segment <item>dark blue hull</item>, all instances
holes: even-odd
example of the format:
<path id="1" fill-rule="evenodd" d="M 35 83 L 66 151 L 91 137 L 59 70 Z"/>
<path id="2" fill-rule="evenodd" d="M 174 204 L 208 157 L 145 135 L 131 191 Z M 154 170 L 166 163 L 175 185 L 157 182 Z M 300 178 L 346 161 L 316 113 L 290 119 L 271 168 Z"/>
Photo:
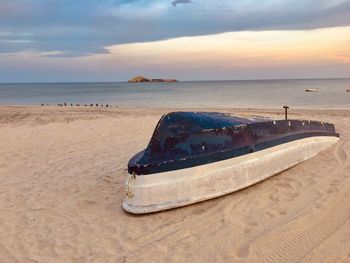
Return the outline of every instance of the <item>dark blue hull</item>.
<path id="1" fill-rule="evenodd" d="M 146 149 L 135 155 L 128 163 L 128 170 L 129 174 L 144 175 L 165 172 L 197 166 L 224 160 L 244 155 L 293 141 L 316 136 L 328 136 L 339 137 L 333 124 L 326 123 L 315 121 L 292 120 L 247 119 L 220 113 L 194 112 L 174 112 L 163 116 L 159 122 L 156 128 L 149 144 Z"/>

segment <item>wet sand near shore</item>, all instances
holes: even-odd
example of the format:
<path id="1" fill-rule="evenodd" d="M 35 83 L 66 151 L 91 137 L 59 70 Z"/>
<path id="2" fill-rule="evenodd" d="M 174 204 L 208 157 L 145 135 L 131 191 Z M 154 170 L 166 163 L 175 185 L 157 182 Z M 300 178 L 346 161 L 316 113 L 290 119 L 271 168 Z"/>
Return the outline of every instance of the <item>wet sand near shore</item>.
<path id="1" fill-rule="evenodd" d="M 174 110 L 169 108 L 120 108 L 0 106 L 0 262 L 209 262 L 350 262 L 350 110 L 312 109 L 289 109 L 289 118 L 319 120 L 334 123 L 342 138 L 337 145 L 322 152 L 315 157 L 256 185 L 226 196 L 185 207 L 148 215 L 137 216 L 126 213 L 121 206 L 125 193 L 124 188 L 127 162 L 135 153 L 146 146 L 161 115 Z M 193 110 L 221 111 L 244 116 L 267 116 L 278 119 L 284 118 L 283 109 L 206 109 Z"/>

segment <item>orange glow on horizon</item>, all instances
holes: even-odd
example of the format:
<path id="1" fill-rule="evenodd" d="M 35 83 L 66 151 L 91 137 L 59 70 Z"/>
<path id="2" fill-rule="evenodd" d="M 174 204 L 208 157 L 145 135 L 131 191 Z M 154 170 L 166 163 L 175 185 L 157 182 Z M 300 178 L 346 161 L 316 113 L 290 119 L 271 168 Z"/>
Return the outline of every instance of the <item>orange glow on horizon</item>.
<path id="1" fill-rule="evenodd" d="M 111 46 L 106 48 L 112 55 L 118 57 L 129 58 L 132 63 L 142 64 L 163 63 L 182 63 L 192 65 L 200 65 L 204 63 L 213 63 L 213 65 L 225 64 L 225 66 L 239 65 L 243 66 L 256 65 L 308 63 L 324 63 L 331 62 L 350 63 L 350 56 L 345 54 L 350 54 L 350 27 L 339 27 L 305 31 L 273 31 L 251 32 L 237 32 L 214 35 L 191 37 L 185 37 L 153 42 L 118 45 Z"/>

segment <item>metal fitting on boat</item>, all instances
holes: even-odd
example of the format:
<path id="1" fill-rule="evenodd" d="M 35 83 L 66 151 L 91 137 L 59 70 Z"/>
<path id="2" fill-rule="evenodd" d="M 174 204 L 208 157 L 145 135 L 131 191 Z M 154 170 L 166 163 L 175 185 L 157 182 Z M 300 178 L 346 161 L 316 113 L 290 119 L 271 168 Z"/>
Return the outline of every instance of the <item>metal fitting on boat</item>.
<path id="1" fill-rule="evenodd" d="M 282 107 L 285 109 L 285 120 L 289 119 L 288 118 L 287 114 L 288 116 L 288 112 L 289 106 L 286 105 Z"/>

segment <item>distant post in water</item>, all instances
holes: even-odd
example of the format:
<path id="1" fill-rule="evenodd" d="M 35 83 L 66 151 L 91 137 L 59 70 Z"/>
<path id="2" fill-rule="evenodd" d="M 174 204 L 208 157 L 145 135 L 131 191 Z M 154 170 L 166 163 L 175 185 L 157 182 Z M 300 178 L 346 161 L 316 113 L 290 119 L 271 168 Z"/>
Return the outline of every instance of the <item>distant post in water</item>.
<path id="1" fill-rule="evenodd" d="M 286 105 L 282 107 L 285 109 L 285 118 L 287 121 L 288 117 L 288 111 L 289 107 Z"/>

